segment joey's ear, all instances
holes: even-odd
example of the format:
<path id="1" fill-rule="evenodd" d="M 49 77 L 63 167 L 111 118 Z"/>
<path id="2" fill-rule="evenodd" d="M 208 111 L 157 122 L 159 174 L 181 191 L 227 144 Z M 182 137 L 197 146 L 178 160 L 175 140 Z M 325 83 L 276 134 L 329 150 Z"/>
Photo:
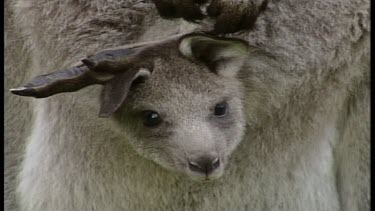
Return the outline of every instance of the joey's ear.
<path id="1" fill-rule="evenodd" d="M 249 49 L 249 46 L 247 42 L 243 40 L 234 38 L 225 38 L 212 36 L 204 34 L 191 34 L 183 36 L 180 40 L 179 47 L 180 52 L 185 56 L 193 60 L 198 62 L 203 63 L 212 71 L 220 75 L 227 77 L 234 77 L 243 65 L 247 57 Z"/>
<path id="2" fill-rule="evenodd" d="M 131 86 L 134 81 L 140 78 L 148 78 L 151 73 L 149 69 L 143 68 L 138 69 L 133 69 L 129 71 L 122 73 L 115 77 L 105 84 L 102 95 L 102 103 L 99 115 L 99 117 L 108 117 L 114 113 L 123 103 L 125 101 L 128 94 Z"/>

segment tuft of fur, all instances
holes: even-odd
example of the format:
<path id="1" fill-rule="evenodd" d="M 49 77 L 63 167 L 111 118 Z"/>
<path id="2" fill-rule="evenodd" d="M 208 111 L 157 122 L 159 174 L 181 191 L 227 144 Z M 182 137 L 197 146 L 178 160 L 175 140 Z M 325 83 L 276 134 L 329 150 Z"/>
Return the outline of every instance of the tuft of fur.
<path id="1" fill-rule="evenodd" d="M 241 89 L 244 96 L 238 96 L 244 108 L 244 119 L 246 126 L 242 140 L 230 156 L 223 176 L 211 183 L 198 183 L 158 165 L 157 153 L 140 154 L 131 136 L 139 136 L 126 122 L 118 118 L 98 119 L 100 87 L 91 87 L 75 93 L 58 95 L 45 99 L 32 101 L 6 94 L 5 180 L 6 210 L 289 210 L 320 210 L 335 211 L 369 210 L 370 199 L 369 176 L 369 2 L 364 0 L 270 1 L 266 9 L 258 18 L 252 30 L 234 34 L 260 50 L 250 53 L 244 65 L 230 84 Z M 6 78 L 5 91 L 20 84 L 28 78 L 67 66 L 71 66 L 88 52 L 131 43 L 150 41 L 190 31 L 202 27 L 179 20 L 162 20 L 150 2 L 132 0 L 111 2 L 98 0 L 90 1 L 19 1 L 6 1 Z M 148 80 L 156 89 L 149 92 L 159 92 L 170 87 L 163 102 L 159 95 L 152 99 L 145 91 L 133 92 L 133 99 L 146 99 L 172 107 L 176 117 L 179 108 L 192 107 L 199 111 L 193 120 L 198 120 L 209 95 L 201 89 L 214 90 L 213 85 L 201 81 L 202 75 L 220 87 L 224 84 L 204 67 L 192 63 L 177 53 L 178 45 L 167 58 L 156 59 L 154 64 L 160 75 L 150 75 L 160 80 Z M 186 131 L 200 131 L 199 122 L 190 123 Z M 18 197 L 14 194 L 17 185 Z M 174 97 L 179 100 L 168 100 Z"/>

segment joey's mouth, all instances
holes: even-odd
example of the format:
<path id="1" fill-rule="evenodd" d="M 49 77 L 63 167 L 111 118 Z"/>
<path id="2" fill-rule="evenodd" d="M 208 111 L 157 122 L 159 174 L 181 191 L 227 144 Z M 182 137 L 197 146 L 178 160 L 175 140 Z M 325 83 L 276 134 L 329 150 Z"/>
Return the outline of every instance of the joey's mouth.
<path id="1" fill-rule="evenodd" d="M 194 181 L 196 182 L 200 182 L 207 183 L 215 181 L 221 177 L 222 176 L 222 172 L 218 172 L 218 173 L 207 175 L 189 175 L 189 178 Z"/>

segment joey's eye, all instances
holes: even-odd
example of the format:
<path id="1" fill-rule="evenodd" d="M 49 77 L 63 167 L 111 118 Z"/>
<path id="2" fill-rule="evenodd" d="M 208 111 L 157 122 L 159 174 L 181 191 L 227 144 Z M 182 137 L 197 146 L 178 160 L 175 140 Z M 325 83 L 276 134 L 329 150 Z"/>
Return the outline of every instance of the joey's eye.
<path id="1" fill-rule="evenodd" d="M 143 122 L 145 126 L 150 127 L 154 127 L 158 125 L 162 122 L 162 120 L 160 116 L 157 112 L 153 111 L 145 111 L 143 117 Z"/>
<path id="2" fill-rule="evenodd" d="M 225 101 L 217 104 L 216 105 L 214 111 L 214 115 L 220 117 L 224 116 L 227 112 L 227 104 Z"/>

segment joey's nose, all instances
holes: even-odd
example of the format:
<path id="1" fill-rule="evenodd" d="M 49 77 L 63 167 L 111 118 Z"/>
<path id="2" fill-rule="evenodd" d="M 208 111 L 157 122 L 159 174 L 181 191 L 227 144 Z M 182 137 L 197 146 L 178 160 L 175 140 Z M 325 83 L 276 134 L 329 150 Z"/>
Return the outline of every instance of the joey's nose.
<path id="1" fill-rule="evenodd" d="M 203 173 L 207 175 L 208 175 L 211 173 L 220 166 L 220 162 L 219 158 L 212 158 L 204 157 L 204 158 L 197 159 L 199 160 L 189 162 L 189 169 L 192 171 Z"/>

